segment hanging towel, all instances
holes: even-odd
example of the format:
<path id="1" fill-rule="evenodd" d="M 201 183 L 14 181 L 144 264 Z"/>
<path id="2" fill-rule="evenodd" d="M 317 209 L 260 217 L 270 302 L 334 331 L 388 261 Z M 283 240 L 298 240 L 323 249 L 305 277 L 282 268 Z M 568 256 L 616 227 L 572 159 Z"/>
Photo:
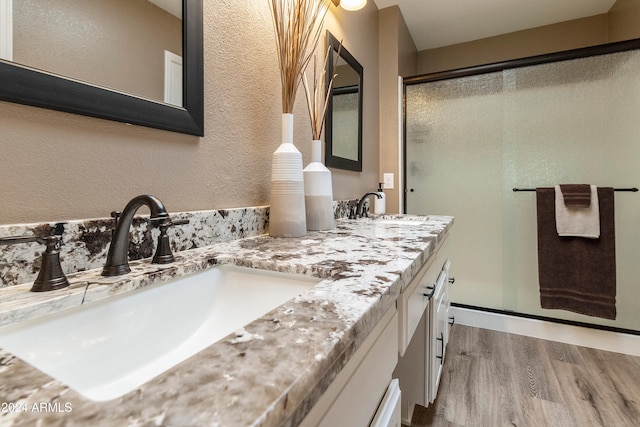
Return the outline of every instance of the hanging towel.
<path id="1" fill-rule="evenodd" d="M 592 189 L 590 185 L 586 184 L 561 184 L 560 188 L 564 199 L 564 203 L 567 208 L 589 208 L 591 204 L 591 195 Z"/>
<path id="2" fill-rule="evenodd" d="M 559 236 L 571 236 L 596 239 L 600 237 L 600 218 L 597 187 L 593 185 L 590 186 L 590 205 L 585 208 L 580 208 L 568 207 L 560 185 L 555 185 L 555 211 L 556 229 Z"/>
<path id="3" fill-rule="evenodd" d="M 537 188 L 538 266 L 541 307 L 547 309 L 562 309 L 586 315 L 612 319 L 616 318 L 616 269 L 615 246 L 614 199 L 613 188 L 597 188 L 597 198 L 600 215 L 600 239 L 588 239 L 576 237 L 562 237 L 557 234 L 555 220 L 555 188 Z M 592 205 L 596 203 L 593 197 Z"/>

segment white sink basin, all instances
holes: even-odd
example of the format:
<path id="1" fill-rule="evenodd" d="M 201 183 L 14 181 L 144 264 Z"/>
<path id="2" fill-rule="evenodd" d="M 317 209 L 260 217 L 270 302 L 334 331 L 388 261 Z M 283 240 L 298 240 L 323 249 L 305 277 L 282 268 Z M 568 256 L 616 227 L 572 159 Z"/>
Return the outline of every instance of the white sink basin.
<path id="1" fill-rule="evenodd" d="M 321 280 L 311 277 L 231 266 L 219 266 L 125 295 L 115 297 L 44 318 L 7 327 L 0 330 L 0 346 L 94 401 L 110 400 L 128 393 L 163 372 L 310 288 Z"/>

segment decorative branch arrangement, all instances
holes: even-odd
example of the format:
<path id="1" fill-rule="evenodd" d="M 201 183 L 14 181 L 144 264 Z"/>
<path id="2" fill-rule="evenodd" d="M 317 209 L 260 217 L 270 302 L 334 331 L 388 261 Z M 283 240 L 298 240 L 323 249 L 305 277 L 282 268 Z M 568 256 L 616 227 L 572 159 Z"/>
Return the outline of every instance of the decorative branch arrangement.
<path id="1" fill-rule="evenodd" d="M 336 66 L 334 65 L 329 83 L 325 88 L 325 83 L 327 71 L 327 66 L 329 57 L 332 53 L 332 47 L 329 46 L 325 55 L 324 63 L 319 76 L 317 75 L 316 59 L 314 55 L 313 68 L 313 88 L 310 87 L 306 75 L 306 66 L 302 76 L 302 80 L 305 91 L 311 124 L 312 134 L 312 139 L 316 140 L 320 140 L 325 121 L 329 100 L 332 90 L 334 80 L 336 77 L 335 70 Z M 342 46 L 341 42 L 338 51 L 338 56 Z"/>
<path id="2" fill-rule="evenodd" d="M 329 5 L 329 0 L 269 0 L 275 31 L 276 46 L 278 52 L 282 89 L 282 113 L 292 113 L 296 95 L 303 72 L 314 53 L 320 37 L 324 21 Z"/>

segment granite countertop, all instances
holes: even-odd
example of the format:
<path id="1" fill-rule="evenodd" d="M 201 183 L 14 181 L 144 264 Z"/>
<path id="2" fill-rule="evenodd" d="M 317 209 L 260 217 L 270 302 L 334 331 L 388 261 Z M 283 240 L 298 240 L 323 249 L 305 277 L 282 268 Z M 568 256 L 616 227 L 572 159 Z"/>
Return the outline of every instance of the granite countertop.
<path id="1" fill-rule="evenodd" d="M 312 232 L 301 238 L 278 239 L 265 236 L 242 239 L 177 253 L 175 264 L 152 265 L 145 261 L 131 263 L 132 272 L 124 276 L 105 278 L 96 270 L 68 275 L 71 287 L 48 293 L 30 293 L 31 283 L 0 289 L 0 327 L 102 299 L 215 265 L 228 264 L 310 275 L 323 279 L 311 289 L 202 351 L 120 398 L 105 402 L 91 401 L 0 348 L 0 425 L 5 426 L 103 426 L 294 426 L 298 425 L 414 276 L 447 234 L 454 218 L 444 216 L 402 217 L 402 221 L 421 220 L 420 225 L 406 225 L 390 215 L 385 220 L 339 220 L 335 229 L 328 232 Z"/>

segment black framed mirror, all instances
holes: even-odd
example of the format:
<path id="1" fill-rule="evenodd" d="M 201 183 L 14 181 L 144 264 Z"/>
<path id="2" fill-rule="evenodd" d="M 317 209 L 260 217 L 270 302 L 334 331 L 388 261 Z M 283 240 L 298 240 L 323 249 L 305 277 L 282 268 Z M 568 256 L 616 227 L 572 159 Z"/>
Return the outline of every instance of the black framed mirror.
<path id="1" fill-rule="evenodd" d="M 353 56 L 331 33 L 327 31 L 327 46 L 331 48 L 328 63 L 328 70 L 334 70 L 336 76 L 328 103 L 326 119 L 325 138 L 326 143 L 325 164 L 330 167 L 355 171 L 362 171 L 362 120 L 363 98 L 363 67 Z M 329 79 L 331 73 L 327 73 Z"/>
<path id="2" fill-rule="evenodd" d="M 199 136 L 204 136 L 203 51 L 203 9 L 202 0 L 182 0 L 182 107 L 95 85 L 0 59 L 0 100 L 46 108 L 72 113 Z"/>

